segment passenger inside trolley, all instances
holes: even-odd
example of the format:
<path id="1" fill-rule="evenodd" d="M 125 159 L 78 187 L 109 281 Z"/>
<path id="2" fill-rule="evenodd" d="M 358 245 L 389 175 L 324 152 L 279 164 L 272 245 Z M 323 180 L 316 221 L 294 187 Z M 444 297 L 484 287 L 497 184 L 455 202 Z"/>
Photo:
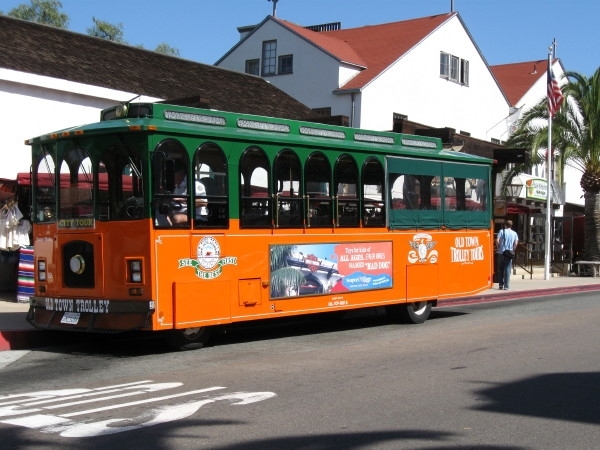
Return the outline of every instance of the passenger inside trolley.
<path id="1" fill-rule="evenodd" d="M 182 195 L 183 197 L 174 198 L 172 204 L 172 210 L 169 216 L 169 220 L 173 226 L 180 226 L 188 224 L 187 201 L 187 171 L 183 165 L 176 165 L 174 174 L 175 178 L 175 187 L 173 193 L 176 195 Z M 195 180 L 195 217 L 197 220 L 208 221 L 208 213 L 206 197 L 206 191 L 205 186 L 201 180 Z"/>

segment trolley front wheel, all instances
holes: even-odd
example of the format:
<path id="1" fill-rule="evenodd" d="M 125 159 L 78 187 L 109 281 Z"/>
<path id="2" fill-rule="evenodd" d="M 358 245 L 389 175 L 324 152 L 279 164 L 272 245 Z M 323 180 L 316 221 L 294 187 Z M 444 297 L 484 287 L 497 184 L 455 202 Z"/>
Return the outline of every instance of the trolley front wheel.
<path id="1" fill-rule="evenodd" d="M 416 302 L 399 305 L 390 305 L 386 307 L 386 312 L 391 319 L 395 321 L 400 321 L 406 323 L 420 324 L 426 321 L 430 314 L 433 302 L 423 301 L 421 302 Z"/>
<path id="2" fill-rule="evenodd" d="M 199 327 L 195 328 L 191 328 L 169 331 L 167 338 L 167 342 L 172 346 L 179 350 L 190 350 L 199 349 L 205 346 L 212 334 L 212 327 Z"/>

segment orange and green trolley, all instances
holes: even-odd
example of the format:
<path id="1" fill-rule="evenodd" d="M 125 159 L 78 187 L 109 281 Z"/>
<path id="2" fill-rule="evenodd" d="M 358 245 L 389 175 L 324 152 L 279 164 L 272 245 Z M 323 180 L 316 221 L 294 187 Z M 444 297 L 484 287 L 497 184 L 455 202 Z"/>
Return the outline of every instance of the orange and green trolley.
<path id="1" fill-rule="evenodd" d="M 102 111 L 100 122 L 66 129 L 27 140 L 32 149 L 32 188 L 35 289 L 27 319 L 38 328 L 104 333 L 138 330 L 163 332 L 179 348 L 199 348 L 206 343 L 214 327 L 245 321 L 382 306 L 392 315 L 417 323 L 425 321 L 438 301 L 471 295 L 491 287 L 493 258 L 490 183 L 492 160 L 445 149 L 439 139 L 156 103 L 124 104 Z"/>

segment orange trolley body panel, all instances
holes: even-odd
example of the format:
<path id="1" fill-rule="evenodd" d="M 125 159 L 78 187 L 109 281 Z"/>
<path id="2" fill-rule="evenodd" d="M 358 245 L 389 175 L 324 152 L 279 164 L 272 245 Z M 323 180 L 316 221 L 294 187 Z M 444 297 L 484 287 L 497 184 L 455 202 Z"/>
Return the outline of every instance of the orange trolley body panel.
<path id="1" fill-rule="evenodd" d="M 425 300 L 433 301 L 471 295 L 491 287 L 490 259 L 492 252 L 490 233 L 486 230 L 430 232 L 391 232 L 384 229 L 305 230 L 301 233 L 280 229 L 265 233 L 250 233 L 232 228 L 225 233 L 204 234 L 171 232 L 167 230 L 156 231 L 153 246 L 153 265 L 156 307 L 153 323 L 154 329 L 185 328 L 302 314 L 359 308 Z M 270 248 L 278 245 L 293 245 L 299 249 L 334 250 L 332 254 L 323 255 L 305 254 L 296 261 L 295 269 L 310 274 L 311 282 L 275 299 L 271 294 L 272 275 L 269 260 Z M 363 280 L 354 279 L 344 287 L 343 281 L 351 277 Z M 377 277 L 382 279 L 383 287 L 377 287 Z"/>
<path id="2" fill-rule="evenodd" d="M 113 225 L 98 223 L 94 233 L 56 232 L 56 226 L 49 226 L 34 238 L 36 258 L 46 260 L 48 279 L 45 296 L 64 302 L 80 301 L 82 306 L 54 308 L 52 312 L 75 311 L 86 313 L 102 307 L 107 300 L 112 307 L 120 302 L 153 303 L 151 314 L 96 315 L 94 326 L 107 330 L 142 328 L 156 330 L 181 329 L 295 315 L 378 306 L 416 301 L 434 301 L 472 295 L 491 286 L 491 260 L 493 250 L 489 230 L 412 232 L 380 229 L 306 229 L 300 232 L 293 230 L 241 230 L 233 220 L 228 231 L 211 233 L 170 229 L 153 230 L 149 222 L 133 222 L 122 227 L 122 233 L 110 233 L 110 241 L 104 237 Z M 53 259 L 53 255 L 60 255 L 61 244 L 76 239 L 88 242 L 100 249 L 95 255 L 96 284 L 91 297 L 89 289 L 66 288 L 52 281 L 62 279 L 64 268 Z M 274 299 L 271 292 L 272 276 L 269 258 L 271 247 L 290 244 L 300 250 L 301 257 L 295 258 L 294 269 L 309 275 L 310 281 Z M 132 257 L 142 259 L 144 268 L 142 288 L 132 296 L 126 277 L 126 260 Z M 314 254 L 325 250 L 329 254 Z M 313 253 L 301 252 L 309 248 Z"/>

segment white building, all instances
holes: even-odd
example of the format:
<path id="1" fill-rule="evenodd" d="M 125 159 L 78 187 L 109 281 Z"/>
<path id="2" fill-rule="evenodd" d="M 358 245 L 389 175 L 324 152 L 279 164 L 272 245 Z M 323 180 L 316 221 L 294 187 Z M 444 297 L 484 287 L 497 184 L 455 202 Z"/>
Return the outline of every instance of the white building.
<path id="1" fill-rule="evenodd" d="M 74 125 L 99 121 L 101 110 L 132 98 L 136 94 L 51 77 L 0 68 L 0 105 L 0 122 L 7 126 L 2 142 L 3 162 L 0 166 L 0 178 L 15 179 L 18 172 L 29 172 L 31 156 L 31 148 L 23 143 L 26 139 L 49 132 L 63 129 Z M 148 101 L 161 100 L 153 97 L 143 97 Z"/>
<path id="2" fill-rule="evenodd" d="M 509 116 L 510 104 L 458 13 L 448 13 L 435 16 L 385 24 L 342 30 L 331 24 L 314 28 L 327 31 L 315 31 L 269 16 L 250 31 L 243 27 L 241 40 L 214 65 L 219 67 L 260 75 L 273 84 L 312 108 L 350 117 L 350 126 L 381 130 L 390 129 L 394 114 L 400 114 L 412 121 L 439 128 L 449 127 L 483 140 L 500 139 L 504 130 L 490 130 L 492 124 L 497 124 Z"/>

